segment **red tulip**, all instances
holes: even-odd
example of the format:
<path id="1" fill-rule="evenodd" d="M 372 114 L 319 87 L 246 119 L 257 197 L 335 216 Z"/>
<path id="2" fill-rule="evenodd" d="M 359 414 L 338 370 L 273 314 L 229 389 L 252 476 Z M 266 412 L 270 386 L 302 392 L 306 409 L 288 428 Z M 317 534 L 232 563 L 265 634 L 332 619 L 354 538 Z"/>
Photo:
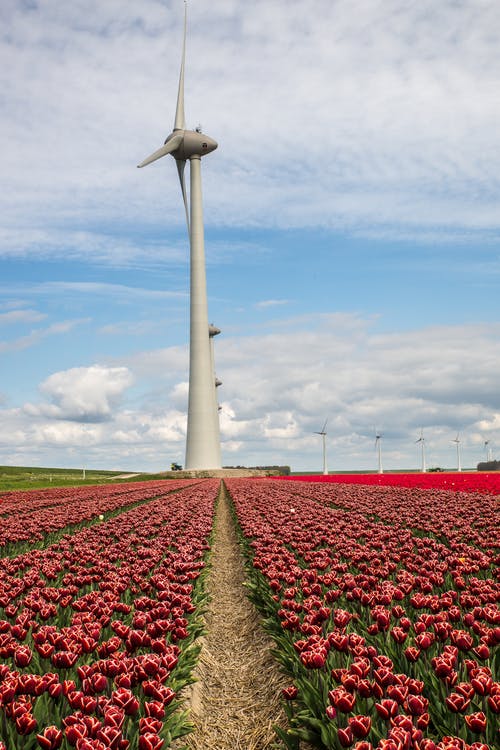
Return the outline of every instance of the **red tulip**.
<path id="1" fill-rule="evenodd" d="M 394 700 L 390 699 L 384 699 L 374 705 L 379 716 L 384 720 L 388 720 L 393 717 L 398 713 L 399 707 L 398 703 Z"/>
<path id="2" fill-rule="evenodd" d="M 429 738 L 422 738 L 424 739 L 420 740 L 416 746 L 416 750 L 436 750 L 436 745 L 434 741 Z"/>
<path id="3" fill-rule="evenodd" d="M 341 689 L 340 688 L 338 692 L 332 691 L 330 692 L 336 693 L 333 700 L 333 704 L 337 710 L 343 713 L 350 713 L 354 706 L 356 700 L 355 695 Z"/>
<path id="4" fill-rule="evenodd" d="M 484 732 L 486 728 L 487 722 L 486 715 L 482 712 L 477 712 L 475 713 L 464 716 L 465 720 L 469 729 L 473 732 L 478 734 Z"/>
<path id="5" fill-rule="evenodd" d="M 340 743 L 343 747 L 350 747 L 354 742 L 354 738 L 352 730 L 349 726 L 345 728 L 337 728 L 337 736 Z"/>
<path id="6" fill-rule="evenodd" d="M 151 733 L 147 733 L 139 736 L 139 741 L 138 746 L 139 750 L 161 750 L 164 744 L 164 740 L 156 734 Z"/>
<path id="7" fill-rule="evenodd" d="M 33 715 L 28 711 L 16 717 L 15 722 L 16 729 L 17 733 L 23 736 L 27 735 L 34 731 L 37 727 L 37 722 Z"/>
<path id="8" fill-rule="evenodd" d="M 472 636 L 468 632 L 461 630 L 453 630 L 451 633 L 451 640 L 452 644 L 457 646 L 460 650 L 464 651 L 468 651 L 473 647 L 474 643 Z"/>
<path id="9" fill-rule="evenodd" d="M 123 725 L 125 718 L 125 714 L 124 710 L 115 705 L 110 705 L 105 709 L 104 716 L 104 726 L 112 726 L 120 729 Z"/>
<path id="10" fill-rule="evenodd" d="M 45 728 L 42 734 L 37 734 L 37 739 L 38 743 L 43 750 L 56 750 L 61 746 L 63 739 L 63 732 L 57 727 L 52 725 Z"/>
<path id="11" fill-rule="evenodd" d="M 496 714 L 500 714 L 500 694 L 495 694 L 497 695 L 489 695 L 487 699 L 488 705 L 492 712 Z"/>
<path id="12" fill-rule="evenodd" d="M 349 717 L 348 722 L 354 736 L 358 738 L 363 739 L 367 736 L 370 731 L 371 727 L 371 717 L 364 715 L 357 715 Z"/>
<path id="13" fill-rule="evenodd" d="M 478 670 L 478 673 L 470 677 L 470 683 L 474 690 L 477 695 L 484 696 L 488 694 L 491 690 L 493 683 L 491 675 L 485 672 Z"/>
<path id="14" fill-rule="evenodd" d="M 14 661 L 17 667 L 25 667 L 31 662 L 32 658 L 32 653 L 31 649 L 27 646 L 19 646 L 14 653 Z"/>
<path id="15" fill-rule="evenodd" d="M 468 707 L 470 703 L 470 700 L 466 698 L 466 697 L 459 693 L 455 692 L 446 697 L 445 700 L 447 706 L 452 712 L 456 713 L 465 711 Z"/>
<path id="16" fill-rule="evenodd" d="M 165 711 L 164 704 L 160 701 L 144 701 L 144 707 L 145 715 L 150 716 L 157 719 L 163 719 Z"/>
<path id="17" fill-rule="evenodd" d="M 128 715 L 132 715 L 138 712 L 139 706 L 139 701 L 135 695 L 129 690 L 125 688 L 119 688 L 111 694 L 112 703 L 122 709 Z"/>

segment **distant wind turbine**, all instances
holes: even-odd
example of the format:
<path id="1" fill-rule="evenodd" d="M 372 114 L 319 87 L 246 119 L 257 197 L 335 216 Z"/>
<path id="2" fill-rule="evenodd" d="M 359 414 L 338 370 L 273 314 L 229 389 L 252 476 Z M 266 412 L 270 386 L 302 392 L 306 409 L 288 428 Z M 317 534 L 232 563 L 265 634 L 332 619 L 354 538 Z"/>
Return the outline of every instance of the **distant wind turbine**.
<path id="1" fill-rule="evenodd" d="M 183 45 L 175 117 L 173 131 L 167 138 L 163 146 L 148 157 L 138 166 L 143 167 L 168 154 L 175 158 L 183 199 L 190 244 L 190 344 L 188 409 L 185 469 L 216 469 L 221 467 L 220 432 L 211 339 L 215 334 L 215 327 L 209 328 L 208 317 L 202 200 L 201 158 L 217 148 L 217 142 L 201 132 L 201 128 L 187 131 L 184 110 L 184 81 L 187 15 L 187 8 L 185 4 Z M 190 162 L 190 196 L 189 209 L 184 174 L 186 161 Z"/>
<path id="2" fill-rule="evenodd" d="M 461 452 L 460 445 L 461 441 L 460 440 L 459 433 L 457 433 L 456 438 L 451 441 L 456 444 L 457 456 L 457 471 L 460 472 L 462 471 L 461 460 Z"/>
<path id="3" fill-rule="evenodd" d="M 326 435 L 327 437 L 326 427 L 328 419 L 326 419 L 321 431 L 315 431 L 314 434 L 322 435 L 323 458 L 323 474 L 326 475 L 328 474 L 326 455 Z"/>
<path id="4" fill-rule="evenodd" d="M 382 460 L 381 442 L 382 434 L 377 431 L 376 430 L 375 439 L 375 448 L 377 449 L 378 457 L 378 473 L 383 473 Z"/>
<path id="5" fill-rule="evenodd" d="M 426 473 L 426 464 L 425 443 L 425 439 L 423 435 L 423 429 L 421 429 L 421 433 L 419 438 L 415 441 L 418 445 L 419 442 L 421 445 L 421 469 L 422 473 Z"/>
<path id="6" fill-rule="evenodd" d="M 484 440 L 484 445 L 486 453 L 486 461 L 488 462 L 492 460 L 492 450 L 490 446 L 490 440 Z"/>

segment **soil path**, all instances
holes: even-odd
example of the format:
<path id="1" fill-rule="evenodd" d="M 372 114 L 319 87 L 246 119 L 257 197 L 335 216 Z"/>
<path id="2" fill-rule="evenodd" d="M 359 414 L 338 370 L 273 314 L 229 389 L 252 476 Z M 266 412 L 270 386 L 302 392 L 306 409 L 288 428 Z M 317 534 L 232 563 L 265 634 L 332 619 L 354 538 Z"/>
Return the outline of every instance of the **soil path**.
<path id="1" fill-rule="evenodd" d="M 272 642 L 261 628 L 256 610 L 248 599 L 243 585 L 245 575 L 242 557 L 237 541 L 225 489 L 222 484 L 216 517 L 215 539 L 212 547 L 211 570 L 207 583 L 211 601 L 206 617 L 207 629 L 196 674 L 198 680 L 192 692 L 190 715 L 197 729 L 183 740 L 191 750 L 269 750 L 277 740 L 272 724 L 287 725 L 280 704 L 281 688 L 288 683 L 271 654 Z"/>

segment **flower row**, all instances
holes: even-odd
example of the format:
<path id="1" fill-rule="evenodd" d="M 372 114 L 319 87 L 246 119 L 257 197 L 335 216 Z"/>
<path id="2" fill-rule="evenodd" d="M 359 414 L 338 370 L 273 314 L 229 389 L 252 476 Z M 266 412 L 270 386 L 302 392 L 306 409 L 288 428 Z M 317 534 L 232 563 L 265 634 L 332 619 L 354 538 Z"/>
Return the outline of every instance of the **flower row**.
<path id="1" fill-rule="evenodd" d="M 47 535 L 59 531 L 68 526 L 84 523 L 97 516 L 125 508 L 127 506 L 145 501 L 185 485 L 182 481 L 174 482 L 162 480 L 155 482 L 144 482 L 127 485 L 92 486 L 76 488 L 62 488 L 23 492 L 10 492 L 0 497 L 0 514 L 2 521 L 0 529 L 0 548 L 21 542 L 46 541 Z"/>
<path id="2" fill-rule="evenodd" d="M 166 485 L 176 490 L 107 519 L 61 537 L 52 545 L 0 560 L 0 736 L 8 741 L 8 746 L 30 750 L 35 747 L 92 750 L 139 748 L 143 750 L 166 748 L 172 740 L 190 729 L 177 697 L 180 689 L 191 680 L 191 673 L 197 657 L 195 641 L 201 631 L 201 613 L 205 599 L 202 583 L 219 481 L 209 480 L 195 484 Z M 92 517 L 102 509 L 100 498 L 96 498 Z"/>
<path id="3" fill-rule="evenodd" d="M 427 488 L 479 493 L 500 494 L 500 472 L 494 472 L 438 472 L 422 473 L 413 473 L 353 474 L 342 474 L 291 476 L 275 477 L 279 479 L 347 484 L 357 484 L 381 486 L 396 486 L 412 488 Z"/>
<path id="4" fill-rule="evenodd" d="M 460 516 L 448 518 L 448 536 L 442 526 L 443 495 L 425 495 L 424 524 L 429 536 L 411 530 L 419 505 L 412 493 L 371 488 L 364 499 L 363 489 L 336 485 L 278 483 L 273 480 L 226 480 L 247 550 L 254 600 L 263 612 L 293 683 L 286 693 L 292 730 L 281 737 L 291 747 L 302 738 L 320 748 L 355 747 L 360 750 L 377 747 L 381 750 L 463 750 L 467 747 L 492 747 L 500 738 L 496 733 L 500 708 L 500 684 L 494 680 L 499 658 L 500 627 L 498 557 L 489 540 L 491 531 L 480 525 L 474 530 L 479 546 L 472 545 L 468 525 L 483 516 L 478 501 L 468 520 Z M 455 493 L 449 493 L 450 508 Z"/>

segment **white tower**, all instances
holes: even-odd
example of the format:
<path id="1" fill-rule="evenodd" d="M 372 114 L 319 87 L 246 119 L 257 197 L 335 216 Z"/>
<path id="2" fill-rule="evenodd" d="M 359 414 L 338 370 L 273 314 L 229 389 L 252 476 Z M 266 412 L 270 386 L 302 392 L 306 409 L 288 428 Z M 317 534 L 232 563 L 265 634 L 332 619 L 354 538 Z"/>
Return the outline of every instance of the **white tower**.
<path id="1" fill-rule="evenodd" d="M 486 453 L 486 461 L 488 462 L 493 460 L 492 457 L 492 450 L 490 446 L 490 440 L 484 440 L 484 445 Z"/>
<path id="2" fill-rule="evenodd" d="M 323 474 L 326 475 L 328 474 L 327 464 L 326 451 L 326 438 L 327 434 L 326 430 L 327 420 L 326 419 L 321 431 L 317 431 L 313 434 L 318 434 L 322 436 L 323 461 Z"/>
<path id="3" fill-rule="evenodd" d="M 456 437 L 452 442 L 456 443 L 457 459 L 457 471 L 460 472 L 462 471 L 461 458 L 461 451 L 460 446 L 461 442 L 459 437 L 459 433 L 457 433 Z"/>
<path id="4" fill-rule="evenodd" d="M 193 131 L 186 129 L 184 109 L 184 78 L 187 16 L 185 9 L 183 47 L 175 118 L 173 131 L 167 138 L 164 145 L 141 163 L 140 168 L 168 154 L 175 158 L 185 207 L 190 243 L 190 331 L 189 390 L 185 469 L 217 469 L 221 467 L 220 433 L 215 383 L 213 356 L 208 318 L 201 173 L 201 158 L 217 148 L 217 142 L 197 129 Z M 184 175 L 186 161 L 190 161 L 190 193 L 189 210 Z"/>
<path id="5" fill-rule="evenodd" d="M 425 439 L 423 435 L 423 430 L 422 428 L 421 433 L 419 439 L 415 442 L 421 444 L 421 472 L 424 473 L 426 472 L 426 462 L 425 443 Z"/>
<path id="6" fill-rule="evenodd" d="M 379 432 L 376 432 L 375 439 L 375 446 L 377 450 L 378 460 L 378 473 L 381 474 L 383 473 L 382 458 L 381 440 L 382 436 Z"/>

